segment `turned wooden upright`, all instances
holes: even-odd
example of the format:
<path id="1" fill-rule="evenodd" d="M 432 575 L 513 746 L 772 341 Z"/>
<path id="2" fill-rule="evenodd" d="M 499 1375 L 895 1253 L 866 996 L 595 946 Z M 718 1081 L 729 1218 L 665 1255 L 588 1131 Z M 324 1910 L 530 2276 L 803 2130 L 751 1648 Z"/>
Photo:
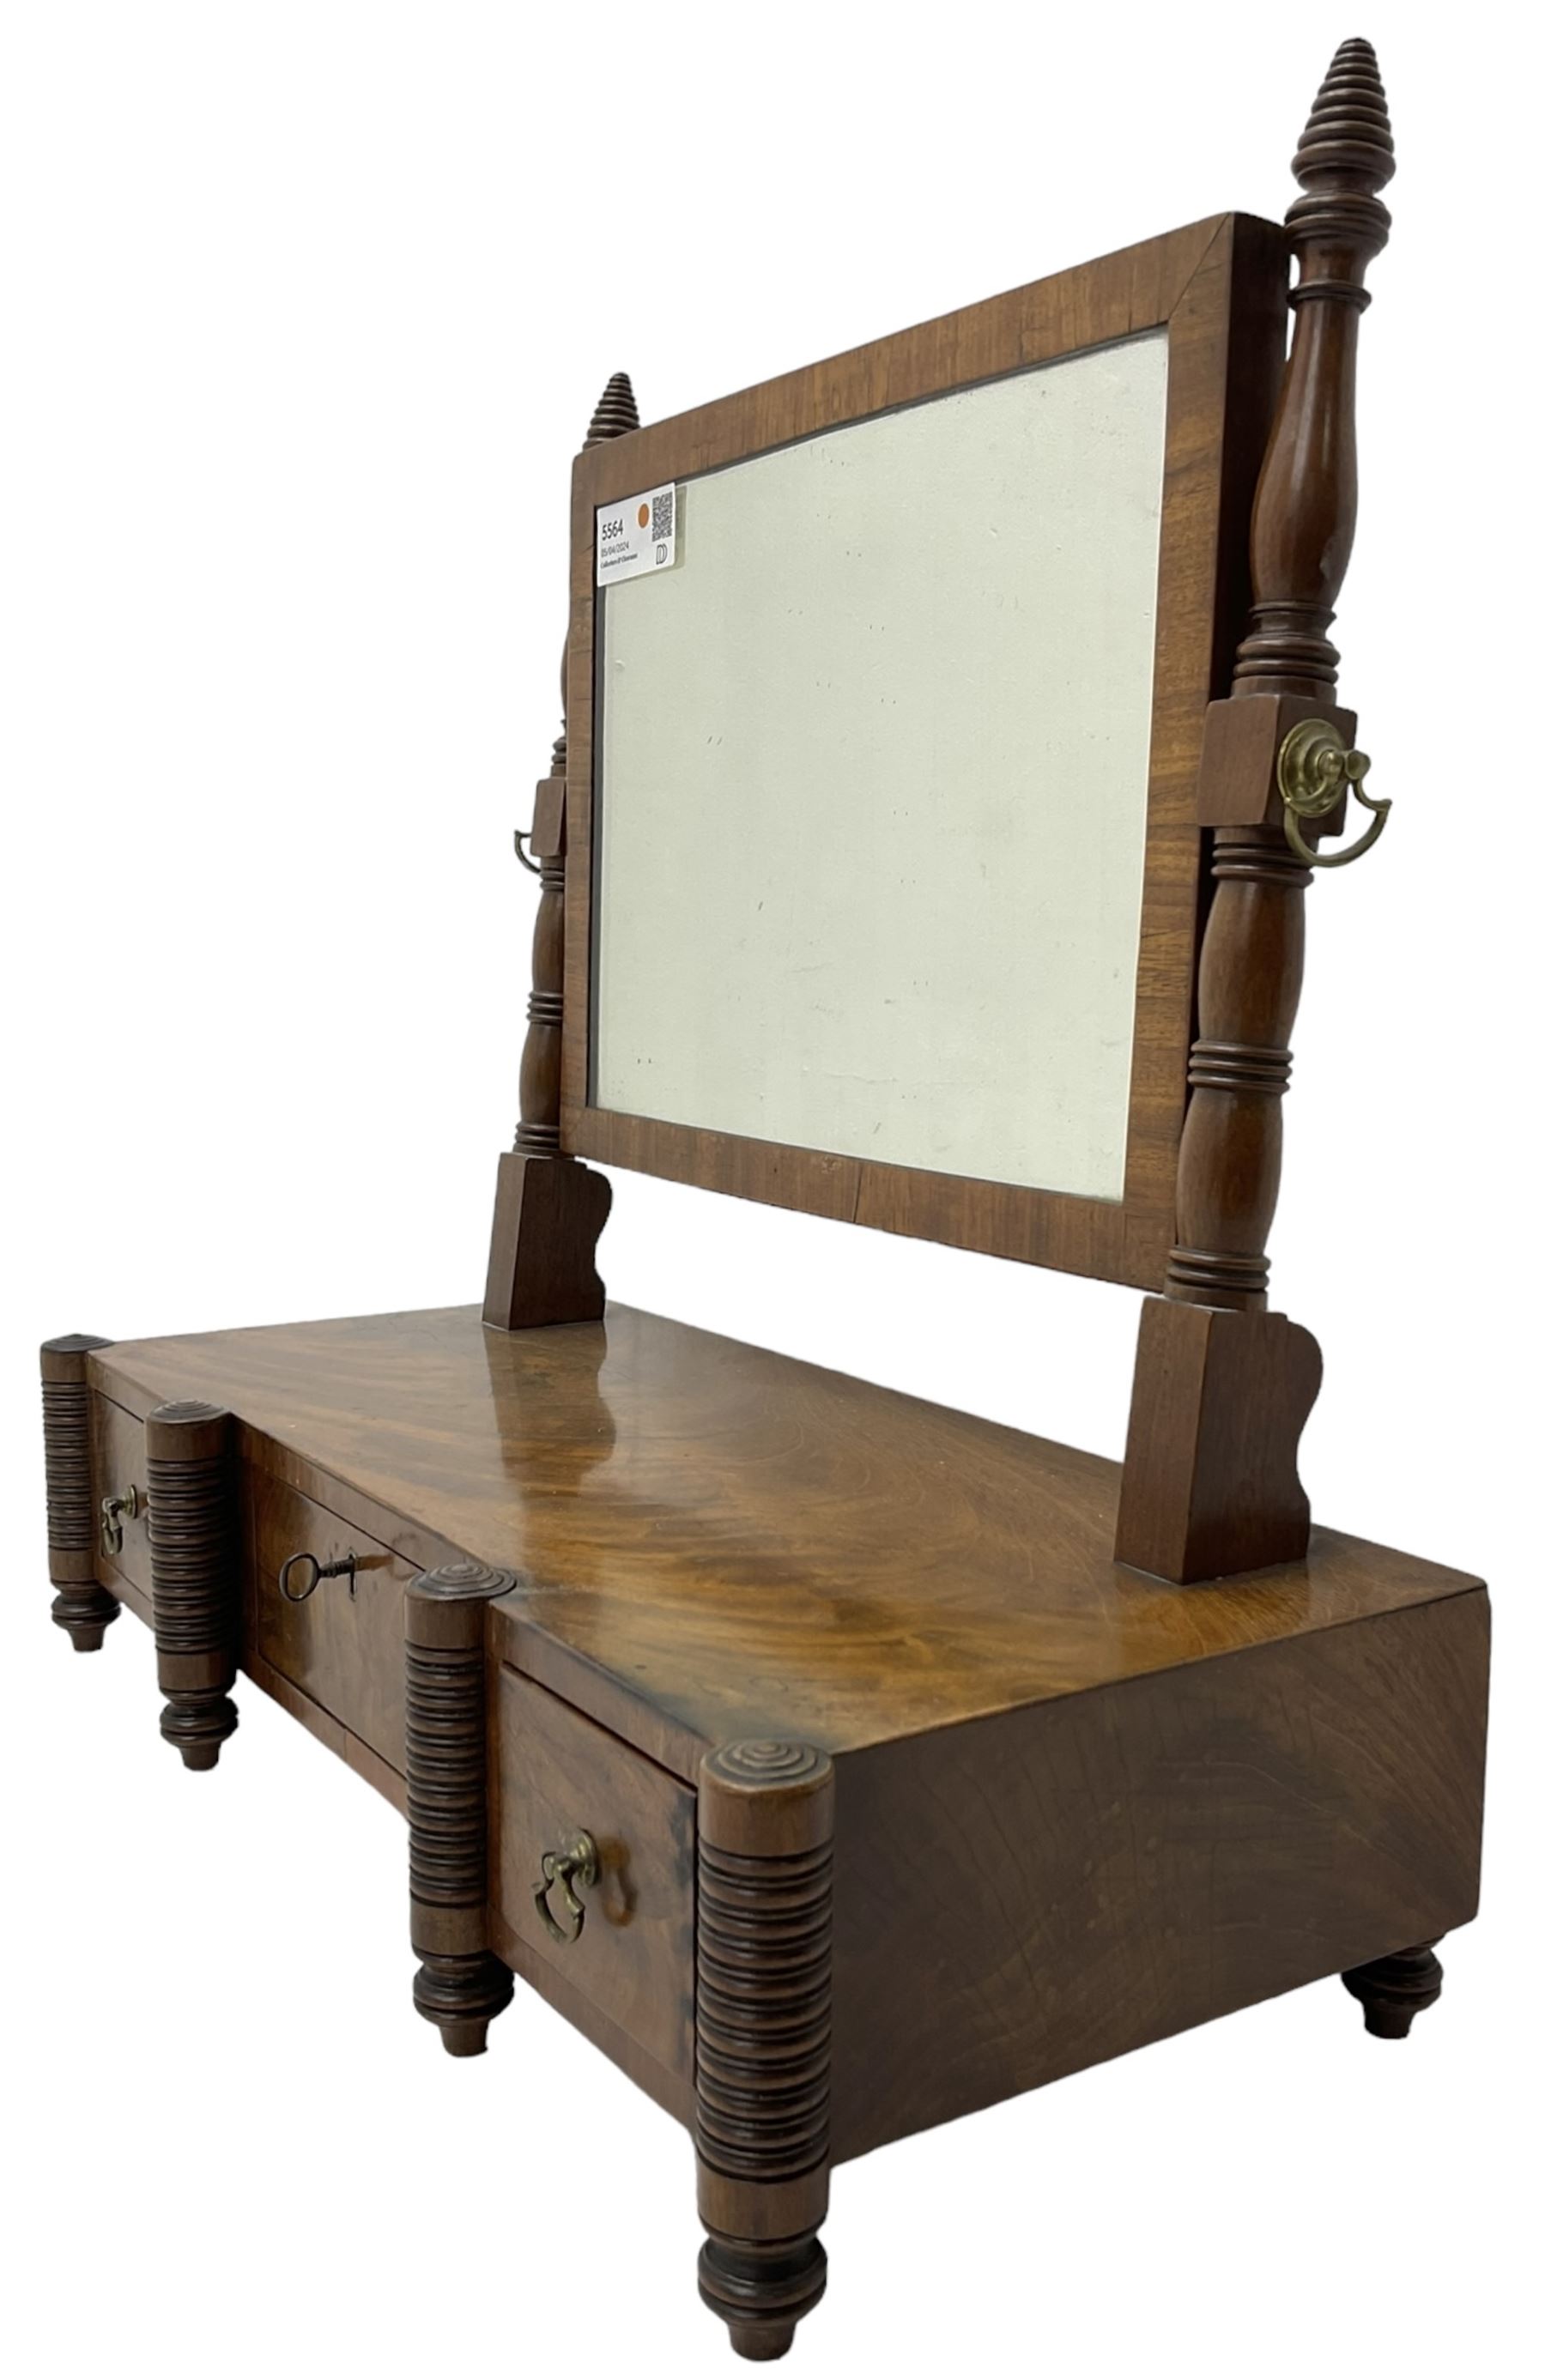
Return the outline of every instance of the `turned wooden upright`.
<path id="1" fill-rule="evenodd" d="M 564 725 L 554 745 L 550 774 L 538 783 L 529 844 L 541 880 L 534 933 L 528 1029 L 519 1075 L 520 1112 L 514 1150 L 501 1157 L 483 1315 L 484 1323 L 505 1330 L 602 1318 L 606 1293 L 595 1267 L 595 1249 L 611 1205 L 610 1183 L 577 1160 L 560 1153 L 566 844 L 567 693 L 568 646 L 566 639 L 561 674 Z M 584 450 L 639 428 L 639 414 L 628 375 L 617 372 L 607 383 L 590 425 Z"/>
<path id="2" fill-rule="evenodd" d="M 1389 117 L 1372 46 L 1354 39 L 1336 51 L 1293 163 L 1303 193 L 1285 217 L 1297 270 L 1294 339 L 1256 493 L 1251 532 L 1252 610 L 1227 699 L 1210 706 L 1199 784 L 1199 824 L 1211 830 L 1213 893 L 1199 963 L 1198 1017 L 1176 1185 L 1176 1233 L 1162 1298 L 1148 1300 L 1142 1315 L 1115 1551 L 1121 1560 L 1179 1583 L 1301 1557 L 1310 1517 L 1296 1472 L 1296 1445 L 1320 1381 L 1320 1350 L 1308 1331 L 1267 1308 L 1267 1241 L 1279 1191 L 1283 1098 L 1303 969 L 1304 897 L 1311 871 L 1289 846 L 1275 772 L 1283 740 L 1300 721 L 1325 720 L 1350 744 L 1356 720 L 1336 705 L 1337 653 L 1327 635 L 1351 552 L 1356 512 L 1355 361 L 1367 263 L 1385 244 L 1391 218 L 1377 194 L 1395 171 Z M 1340 828 L 1332 810 L 1309 833 Z"/>

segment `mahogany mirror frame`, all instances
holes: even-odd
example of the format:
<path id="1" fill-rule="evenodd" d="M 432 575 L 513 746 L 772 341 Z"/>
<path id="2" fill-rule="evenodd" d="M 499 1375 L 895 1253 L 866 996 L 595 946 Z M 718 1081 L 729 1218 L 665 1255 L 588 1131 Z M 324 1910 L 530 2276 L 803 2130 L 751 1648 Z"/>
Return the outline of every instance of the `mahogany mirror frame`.
<path id="1" fill-rule="evenodd" d="M 574 463 L 567 688 L 566 870 L 559 1148 L 564 1153 L 800 1210 L 1150 1290 L 1161 1288 L 1174 1232 L 1176 1164 L 1185 1113 L 1204 878 L 1196 793 L 1208 702 L 1224 693 L 1249 606 L 1248 517 L 1283 361 L 1288 249 L 1283 227 L 1236 213 L 1209 219 L 922 324 L 664 421 L 592 443 Z M 1124 1196 L 1113 1201 L 887 1164 L 604 1110 L 590 1101 L 594 913 L 595 508 L 651 487 L 689 479 L 814 435 L 1162 327 L 1169 348 L 1148 810 Z"/>

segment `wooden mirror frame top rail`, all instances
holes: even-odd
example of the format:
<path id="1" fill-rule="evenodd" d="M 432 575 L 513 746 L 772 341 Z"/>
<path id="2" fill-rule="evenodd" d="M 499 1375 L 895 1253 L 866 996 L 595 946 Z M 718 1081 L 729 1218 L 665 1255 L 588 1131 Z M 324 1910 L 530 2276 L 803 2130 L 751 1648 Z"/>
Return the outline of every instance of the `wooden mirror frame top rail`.
<path id="1" fill-rule="evenodd" d="M 1303 967 L 1304 899 L 1321 837 L 1343 830 L 1349 781 L 1366 804 L 1329 629 L 1352 549 L 1356 504 L 1355 365 L 1366 271 L 1390 230 L 1380 192 L 1395 169 L 1389 119 L 1372 48 L 1354 40 L 1336 52 L 1292 164 L 1301 191 L 1281 230 L 1245 216 L 1221 216 L 643 431 L 626 373 L 607 383 L 575 468 L 572 624 L 564 659 L 565 728 L 537 794 L 530 846 L 541 877 L 515 1148 L 500 1162 L 483 1320 L 504 1330 L 600 1318 L 605 1299 L 594 1260 L 612 1191 L 586 1159 L 1149 1288 L 1140 1328 L 1115 1553 L 1133 1566 L 1180 1583 L 1301 1557 L 1310 1519 L 1296 1471 L 1297 1441 L 1320 1384 L 1320 1353 L 1309 1332 L 1267 1306 L 1268 1240 L 1278 1195 L 1283 1099 Z M 608 1113 L 588 1104 L 593 520 L 597 504 L 887 409 L 1164 323 L 1172 342 L 1150 784 L 1126 1186 L 1119 1203 L 969 1182 Z M 1283 366 L 1284 309 L 1294 328 Z"/>

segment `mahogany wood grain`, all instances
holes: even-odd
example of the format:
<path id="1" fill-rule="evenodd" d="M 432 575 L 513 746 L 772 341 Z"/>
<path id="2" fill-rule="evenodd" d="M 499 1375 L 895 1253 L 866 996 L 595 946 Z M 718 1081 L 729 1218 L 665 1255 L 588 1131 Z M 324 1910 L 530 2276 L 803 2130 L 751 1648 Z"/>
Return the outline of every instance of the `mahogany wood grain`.
<path id="1" fill-rule="evenodd" d="M 375 1538 L 413 1572 L 428 1572 L 456 1559 L 460 1549 L 411 1515 L 358 1494 L 347 1480 L 322 1469 L 300 1451 L 237 1423 L 238 1480 L 262 1472 L 270 1481 L 289 1487 L 310 1501 L 321 1506 L 347 1529 L 355 1529 Z M 126 1381 L 123 1400 L 131 1411 L 146 1392 Z"/>
<path id="2" fill-rule="evenodd" d="M 605 1287 L 595 1267 L 595 1250 L 610 1210 L 612 1193 L 608 1179 L 568 1156 L 547 1156 L 518 1149 L 500 1155 L 482 1318 L 489 1326 L 511 1330 L 600 1318 L 605 1308 Z"/>
<path id="3" fill-rule="evenodd" d="M 1228 656 L 1244 623 L 1246 525 L 1281 365 L 1286 264 L 1280 228 L 1245 216 L 1217 217 L 639 431 L 616 448 L 598 447 L 578 460 L 574 481 L 562 1147 L 578 1154 L 810 1212 L 1155 1288 L 1174 1233 L 1174 1182 L 1192 1019 L 1198 866 L 1195 785 L 1207 701 L 1225 685 Z M 1121 1201 L 1095 1200 L 838 1157 L 597 1110 L 590 1104 L 590 991 L 593 856 L 593 516 L 597 504 L 902 405 L 1167 323 L 1169 386 L 1149 810 L 1125 1183 Z"/>
<path id="4" fill-rule="evenodd" d="M 1114 1544 L 1116 1559 L 1175 1585 L 1217 1578 L 1303 1559 L 1310 1541 L 1310 1508 L 1296 1466 L 1298 1442 L 1321 1383 L 1322 1359 L 1313 1336 L 1281 1313 L 1209 1309 L 1150 1297 L 1142 1311 Z"/>
<path id="5" fill-rule="evenodd" d="M 569 1973 L 529 1947 L 508 1925 L 496 1906 L 489 1911 L 490 1942 L 520 1982 L 529 1985 L 664 2111 L 689 2131 L 693 2119 L 692 2073 L 665 2066 L 651 2055 L 579 1989 Z"/>
<path id="6" fill-rule="evenodd" d="M 129 1609 L 146 1627 L 153 1630 L 153 1608 L 152 1595 L 116 1569 L 109 1557 L 98 1555 L 98 1578 L 104 1590 L 120 1608 Z"/>
<path id="7" fill-rule="evenodd" d="M 305 1693 L 401 1775 L 406 1769 L 403 1598 L 418 1570 L 369 1534 L 257 1466 L 246 1466 L 242 1475 L 242 1500 L 246 1519 L 249 1639 L 266 1664 Z M 279 1572 L 288 1557 L 305 1551 L 325 1565 L 352 1552 L 358 1561 L 352 1596 L 347 1576 L 322 1579 L 304 1601 L 290 1601 L 278 1587 Z"/>
<path id="8" fill-rule="evenodd" d="M 269 1447 L 306 1450 L 312 1477 L 340 1482 L 385 1543 L 404 1512 L 434 1537 L 516 1573 L 521 1588 L 492 1608 L 492 1645 L 501 1655 L 691 1783 L 704 1750 L 763 1733 L 841 1752 L 1463 1592 L 1476 1583 L 1458 1572 L 1320 1527 L 1301 1560 L 1205 1588 L 1179 1588 L 1120 1567 L 1112 1557 L 1121 1467 L 1101 1458 L 671 1321 L 614 1305 L 605 1323 L 510 1334 L 485 1330 L 471 1307 L 117 1344 L 91 1357 L 92 1382 L 131 1405 L 144 1393 L 220 1394 Z"/>
<path id="9" fill-rule="evenodd" d="M 1343 1974 L 1343 1983 L 1364 2008 L 1365 2029 L 1376 2038 L 1405 2039 L 1416 2017 L 1435 2004 L 1442 1993 L 1443 1972 L 1429 1941 L 1381 1958 Z"/>
<path id="10" fill-rule="evenodd" d="M 148 1482 L 144 1421 L 106 1397 L 91 1395 L 90 1414 L 94 1555 L 99 1577 L 109 1589 L 126 1578 L 148 1602 L 152 1592 L 152 1565 L 147 1497 Z M 121 1543 L 116 1555 L 105 1550 L 101 1532 L 101 1505 L 104 1496 L 124 1497 L 131 1487 L 136 1490 L 137 1512 L 120 1514 Z"/>
<path id="11" fill-rule="evenodd" d="M 408 1815 L 406 1778 L 270 1664 L 249 1645 L 244 1649 L 240 1665 L 243 1673 L 332 1754 L 363 1779 L 405 1819 Z"/>
<path id="12" fill-rule="evenodd" d="M 407 1791 L 405 1777 L 269 1663 L 257 1652 L 252 1634 L 245 1631 L 237 1667 L 249 1681 L 301 1725 L 319 1742 L 373 1788 L 404 1819 L 407 1815 Z M 106 1590 L 149 1629 L 153 1629 L 152 1597 L 105 1558 L 99 1558 L 99 1574 Z"/>
<path id="13" fill-rule="evenodd" d="M 1334 1975 L 1468 1921 L 1478 1902 L 1486 1721 L 1488 1602 L 1477 1591 L 853 1755 L 838 1762 L 833 2153 L 841 2160 L 1285 1990 Z"/>
<path id="14" fill-rule="evenodd" d="M 374 1748 L 346 1730 L 342 1753 L 345 1764 L 404 1817 L 408 1816 L 408 1790 L 406 1778 L 381 1756 Z"/>
<path id="15" fill-rule="evenodd" d="M 491 1888 L 504 1926 L 524 1945 L 529 1961 L 552 1968 L 658 2064 L 676 2076 L 691 2077 L 693 2048 L 693 1880 L 696 1797 L 685 1785 L 528 1679 L 503 1665 L 493 1688 L 493 1717 L 497 1746 L 492 1816 Z M 578 1894 L 587 1912 L 578 1939 L 560 1946 L 549 1937 L 534 1902 L 544 1852 L 563 1852 L 580 1831 L 590 1834 L 599 1852 L 599 1881 Z"/>

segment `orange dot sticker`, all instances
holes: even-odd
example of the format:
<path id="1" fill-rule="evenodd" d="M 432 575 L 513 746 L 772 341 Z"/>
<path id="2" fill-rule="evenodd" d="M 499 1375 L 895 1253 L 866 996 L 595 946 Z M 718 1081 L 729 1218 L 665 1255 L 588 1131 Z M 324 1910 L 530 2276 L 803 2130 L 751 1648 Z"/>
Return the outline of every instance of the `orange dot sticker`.
<path id="1" fill-rule="evenodd" d="M 646 503 L 641 503 L 639 507 L 638 514 L 638 522 L 640 528 L 644 528 L 649 526 L 651 516 L 650 505 Z"/>

